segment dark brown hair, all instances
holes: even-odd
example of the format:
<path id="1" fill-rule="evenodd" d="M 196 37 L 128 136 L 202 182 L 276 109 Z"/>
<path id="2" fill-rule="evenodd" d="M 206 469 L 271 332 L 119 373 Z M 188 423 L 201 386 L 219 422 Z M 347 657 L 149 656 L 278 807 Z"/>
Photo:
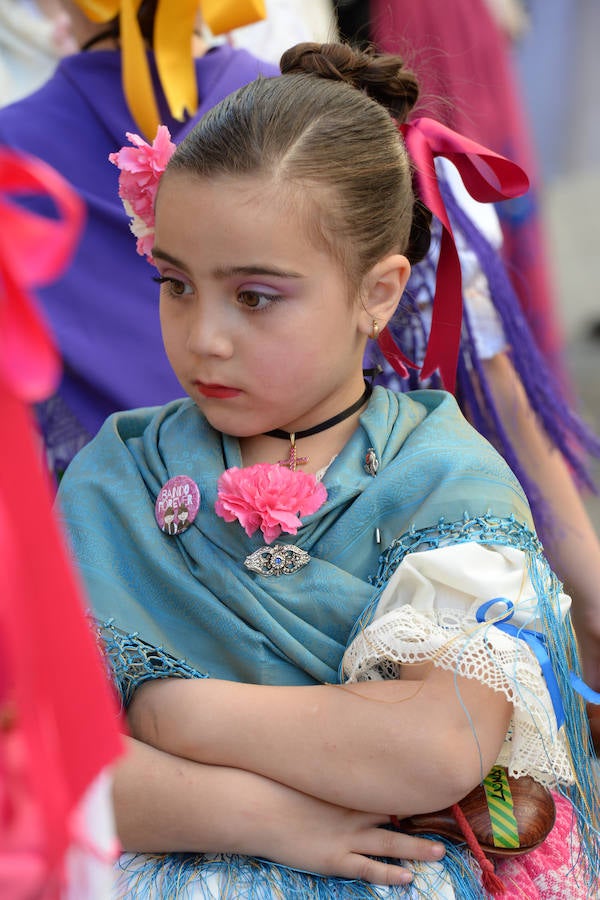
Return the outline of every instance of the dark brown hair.
<path id="1" fill-rule="evenodd" d="M 403 68 L 402 58 L 357 51 L 343 44 L 304 44 L 288 49 L 281 59 L 281 77 L 260 78 L 235 92 L 209 111 L 178 147 L 167 168 L 167 172 L 188 171 L 203 178 L 224 175 L 265 176 L 306 215 L 313 239 L 324 245 L 340 260 L 353 284 L 358 285 L 376 262 L 392 251 L 406 253 L 413 263 L 424 257 L 429 244 L 429 216 L 413 196 L 411 167 L 396 124 L 405 121 L 418 96 L 416 76 Z M 285 192 L 300 184 L 302 191 Z"/>

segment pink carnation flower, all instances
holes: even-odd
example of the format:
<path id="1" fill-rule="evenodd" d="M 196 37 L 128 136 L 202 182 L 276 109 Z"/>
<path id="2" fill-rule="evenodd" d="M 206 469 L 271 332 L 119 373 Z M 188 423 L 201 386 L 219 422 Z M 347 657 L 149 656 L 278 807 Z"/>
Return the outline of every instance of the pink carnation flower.
<path id="1" fill-rule="evenodd" d="M 120 169 L 119 182 L 119 194 L 127 213 L 131 220 L 130 227 L 137 240 L 137 253 L 146 256 L 149 262 L 153 262 L 151 252 L 154 240 L 154 230 L 155 226 L 154 205 L 160 179 L 176 147 L 166 126 L 160 125 L 151 146 L 137 134 L 127 133 L 127 137 L 134 147 L 124 147 L 119 151 L 109 155 L 109 160 Z"/>
<path id="2" fill-rule="evenodd" d="M 267 545 L 272 543 L 282 531 L 295 535 L 302 524 L 299 516 L 315 513 L 328 497 L 324 485 L 316 480 L 314 475 L 277 465 L 258 464 L 245 468 L 231 467 L 221 475 L 218 482 L 218 498 L 215 504 L 215 512 L 226 521 L 231 522 L 237 519 L 250 537 L 260 527 Z"/>

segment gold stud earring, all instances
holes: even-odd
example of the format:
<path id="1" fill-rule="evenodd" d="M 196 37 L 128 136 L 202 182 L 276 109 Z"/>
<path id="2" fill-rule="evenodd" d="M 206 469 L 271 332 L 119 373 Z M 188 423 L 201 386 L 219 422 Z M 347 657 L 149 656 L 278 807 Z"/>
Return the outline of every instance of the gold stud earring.
<path id="1" fill-rule="evenodd" d="M 379 333 L 379 327 L 378 323 L 376 319 L 373 319 L 372 324 L 371 336 L 372 340 L 376 341 L 378 337 Z"/>

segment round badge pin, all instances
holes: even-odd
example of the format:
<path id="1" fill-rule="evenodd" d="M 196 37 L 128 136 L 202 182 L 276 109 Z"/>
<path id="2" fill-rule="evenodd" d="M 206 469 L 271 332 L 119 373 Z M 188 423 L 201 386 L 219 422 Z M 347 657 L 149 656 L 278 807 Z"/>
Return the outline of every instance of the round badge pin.
<path id="1" fill-rule="evenodd" d="M 162 487 L 157 497 L 155 505 L 155 518 L 160 529 L 165 533 L 172 536 L 181 534 L 187 530 L 195 519 L 200 505 L 200 492 L 198 486 L 191 478 L 181 475 L 169 479 Z"/>

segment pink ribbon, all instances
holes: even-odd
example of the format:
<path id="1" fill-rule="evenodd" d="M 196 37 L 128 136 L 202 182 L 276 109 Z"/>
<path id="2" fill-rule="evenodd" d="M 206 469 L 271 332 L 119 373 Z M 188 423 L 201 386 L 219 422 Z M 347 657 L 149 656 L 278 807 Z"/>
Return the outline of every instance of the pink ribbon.
<path id="1" fill-rule="evenodd" d="M 0 735 L 0 778 L 4 807 L 0 801 L 0 880 L 6 896 L 24 896 L 27 887 L 32 895 L 59 898 L 66 850 L 73 841 L 70 831 L 79 802 L 94 780 L 122 751 L 114 699 L 88 623 L 83 613 L 84 603 L 52 505 L 53 497 L 28 405 L 51 393 L 60 375 L 60 358 L 29 291 L 57 277 L 72 256 L 83 222 L 84 205 L 71 186 L 48 165 L 0 147 L 0 418 L 0 544 L 2 548 L 3 584 L 0 593 L 1 646 L 0 707 L 8 701 L 17 713 L 13 723 L 5 723 L 5 733 Z M 11 196 L 33 195 L 47 196 L 55 205 L 57 217 L 44 217 L 12 202 Z"/>
<path id="2" fill-rule="evenodd" d="M 18 154 L 6 148 L 0 148 L 0 375 L 12 392 L 26 402 L 37 402 L 52 393 L 60 378 L 60 358 L 46 325 L 29 290 L 55 279 L 69 262 L 80 234 L 84 218 L 84 204 L 71 186 L 48 165 L 32 157 Z M 46 195 L 54 202 L 59 218 L 52 219 L 27 210 L 10 199 L 10 195 Z"/>
<path id="3" fill-rule="evenodd" d="M 435 157 L 444 156 L 456 166 L 466 188 L 472 197 L 481 202 L 494 202 L 519 196 L 528 190 L 529 182 L 525 173 L 519 166 L 500 155 L 429 118 L 419 118 L 399 127 L 414 167 L 416 182 L 420 198 L 442 224 L 442 236 L 437 270 L 431 329 L 425 357 L 421 370 L 421 378 L 427 378 L 437 369 L 447 390 L 454 392 L 462 322 L 462 283 L 460 262 L 447 212 L 439 187 L 434 164 Z M 391 364 L 403 376 L 407 375 L 406 366 L 419 368 L 399 350 L 388 330 L 384 329 L 379 341 L 382 351 Z"/>

